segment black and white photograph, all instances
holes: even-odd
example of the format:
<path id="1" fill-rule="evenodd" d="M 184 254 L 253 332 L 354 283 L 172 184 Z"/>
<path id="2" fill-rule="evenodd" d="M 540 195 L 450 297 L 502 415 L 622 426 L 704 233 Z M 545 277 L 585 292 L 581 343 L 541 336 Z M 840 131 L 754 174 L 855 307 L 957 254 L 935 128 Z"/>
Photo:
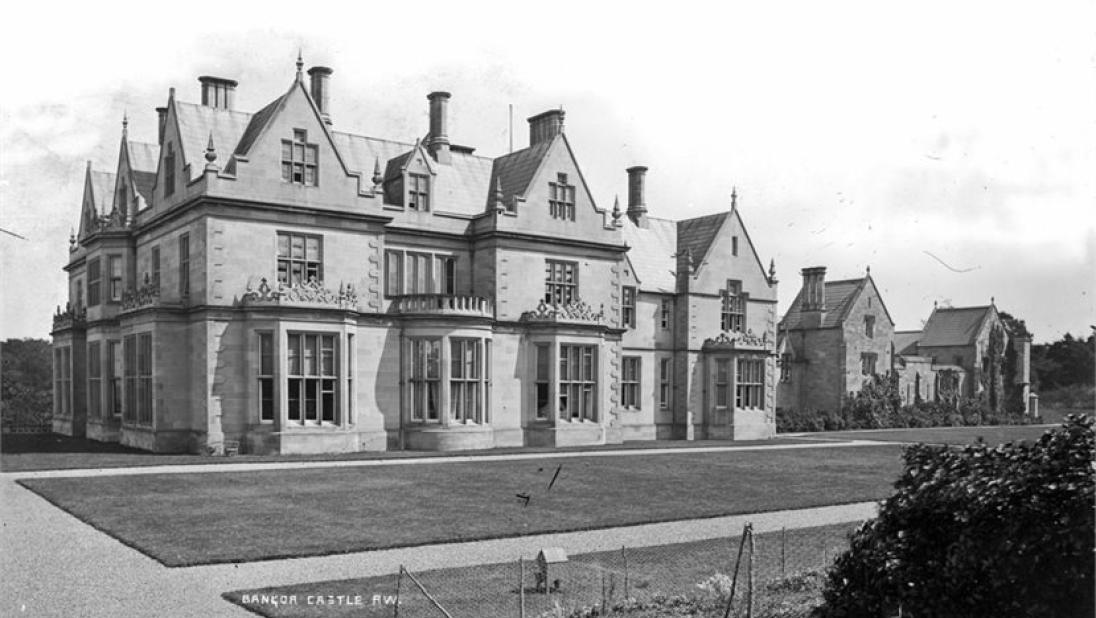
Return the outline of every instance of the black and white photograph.
<path id="1" fill-rule="evenodd" d="M 1087 618 L 1096 613 L 1096 5 L 1089 0 L 1048 3 L 803 1 L 662 4 L 577 2 L 193 3 L 174 5 L 131 2 L 14 4 L 0 26 L 0 352 L 0 616 L 651 618 Z"/>

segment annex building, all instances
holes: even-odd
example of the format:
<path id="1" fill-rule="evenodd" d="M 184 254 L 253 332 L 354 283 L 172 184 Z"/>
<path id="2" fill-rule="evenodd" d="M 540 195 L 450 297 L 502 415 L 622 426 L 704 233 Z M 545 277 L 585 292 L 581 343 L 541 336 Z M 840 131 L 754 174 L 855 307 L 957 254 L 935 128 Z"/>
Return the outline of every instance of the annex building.
<path id="1" fill-rule="evenodd" d="M 682 222 L 647 217 L 644 166 L 627 169 L 627 206 L 598 207 L 565 133 L 562 109 L 529 117 L 529 146 L 494 158 L 451 140 L 445 91 L 428 95 L 429 125 L 419 139 L 396 141 L 343 131 L 330 116 L 333 70 L 315 66 L 305 73 L 301 61 L 286 91 L 257 112 L 242 112 L 234 107 L 236 81 L 201 76 L 200 103 L 183 102 L 172 89 L 159 113 L 156 143 L 132 140 L 124 122 L 115 167 L 109 172 L 87 168 L 78 232 L 70 239 L 67 302 L 54 316 L 55 431 L 162 452 L 215 452 L 229 445 L 249 453 L 308 453 L 408 448 L 433 450 L 603 444 L 635 439 L 766 438 L 775 434 L 777 283 L 757 255 L 733 198 L 728 211 Z"/>

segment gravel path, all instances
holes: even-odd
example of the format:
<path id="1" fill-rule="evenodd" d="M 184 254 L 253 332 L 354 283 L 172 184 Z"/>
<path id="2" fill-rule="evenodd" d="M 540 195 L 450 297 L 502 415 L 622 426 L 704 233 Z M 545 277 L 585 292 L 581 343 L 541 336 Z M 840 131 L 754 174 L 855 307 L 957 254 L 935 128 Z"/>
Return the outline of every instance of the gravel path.
<path id="1" fill-rule="evenodd" d="M 221 593 L 231 590 L 369 576 L 394 572 L 401 563 L 414 570 L 492 563 L 534 557 L 539 547 L 562 546 L 568 554 L 723 537 L 738 534 L 745 522 L 752 521 L 757 532 L 857 521 L 872 517 L 877 510 L 874 502 L 644 525 L 599 530 L 366 552 L 333 556 L 169 569 L 99 532 L 13 482 L 15 478 L 165 472 L 143 469 L 60 471 L 0 474 L 0 616 L 249 616 L 253 615 L 221 599 Z M 256 468 L 256 463 L 174 467 L 168 471 L 207 472 Z M 334 465 L 405 465 L 415 460 L 338 462 Z M 786 445 L 772 448 L 824 448 L 831 445 Z M 451 461 L 456 457 L 419 460 L 424 464 Z M 598 453 L 598 456 L 627 455 L 627 451 Z M 505 455 L 497 459 L 522 459 L 523 455 Z M 272 464 L 281 467 L 317 467 L 306 463 L 287 466 Z M 587 452 L 565 456 L 591 456 Z M 740 451 L 766 447 L 744 447 Z M 639 454 L 653 455 L 646 449 Z"/>

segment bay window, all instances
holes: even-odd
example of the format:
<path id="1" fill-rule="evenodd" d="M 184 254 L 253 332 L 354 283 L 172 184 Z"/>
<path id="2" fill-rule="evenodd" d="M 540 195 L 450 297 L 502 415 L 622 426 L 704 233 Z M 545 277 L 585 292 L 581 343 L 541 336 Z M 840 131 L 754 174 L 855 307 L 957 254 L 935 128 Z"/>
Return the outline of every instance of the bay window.
<path id="1" fill-rule="evenodd" d="M 88 418 L 100 418 L 102 408 L 101 404 L 102 382 L 102 365 L 100 353 L 100 342 L 96 341 L 87 343 L 87 381 L 88 385 L 87 392 L 88 406 Z"/>
<path id="2" fill-rule="evenodd" d="M 748 359 L 742 358 L 737 360 L 737 366 L 735 396 L 735 407 L 740 408 L 763 408 L 764 361 L 760 359 Z"/>
<path id="3" fill-rule="evenodd" d="M 411 386 L 411 420 L 423 422 L 440 422 L 440 369 L 441 339 L 414 338 L 410 340 L 411 360 L 410 382 Z"/>
<path id="4" fill-rule="evenodd" d="M 338 423 L 338 372 L 336 334 L 289 333 L 287 339 L 287 373 L 286 380 L 288 409 L 287 418 L 290 423 L 303 424 Z"/>
<path id="5" fill-rule="evenodd" d="M 597 371 L 596 364 L 597 358 L 595 346 L 589 345 L 560 344 L 559 349 L 559 372 L 558 376 L 559 392 L 558 397 L 560 419 L 576 421 L 585 420 L 596 421 L 596 379 Z"/>
<path id="6" fill-rule="evenodd" d="M 484 390 L 482 356 L 483 341 L 479 339 L 455 339 L 451 340 L 450 377 L 450 420 L 457 422 L 482 422 L 483 401 Z"/>

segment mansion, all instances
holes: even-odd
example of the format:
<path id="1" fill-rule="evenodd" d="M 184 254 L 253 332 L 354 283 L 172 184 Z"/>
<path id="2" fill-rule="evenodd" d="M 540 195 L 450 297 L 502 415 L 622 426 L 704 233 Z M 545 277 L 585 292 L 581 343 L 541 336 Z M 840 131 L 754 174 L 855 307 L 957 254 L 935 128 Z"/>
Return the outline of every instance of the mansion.
<path id="1" fill-rule="evenodd" d="M 132 140 L 123 121 L 116 164 L 110 172 L 87 166 L 78 230 L 69 241 L 68 298 L 53 322 L 54 431 L 161 452 L 309 453 L 399 449 L 443 450 L 608 444 L 627 440 L 772 438 L 777 400 L 777 283 L 772 265 L 763 266 L 732 196 L 726 212 L 679 222 L 647 216 L 645 166 L 626 170 L 627 204 L 597 205 L 565 133 L 562 109 L 529 117 L 529 146 L 497 157 L 484 156 L 450 138 L 446 91 L 428 94 L 429 124 L 418 139 L 395 141 L 339 130 L 330 113 L 334 71 L 317 65 L 306 72 L 300 60 L 284 93 L 252 114 L 235 109 L 236 81 L 201 76 L 199 103 L 183 102 L 172 88 L 159 114 L 155 144 Z"/>

